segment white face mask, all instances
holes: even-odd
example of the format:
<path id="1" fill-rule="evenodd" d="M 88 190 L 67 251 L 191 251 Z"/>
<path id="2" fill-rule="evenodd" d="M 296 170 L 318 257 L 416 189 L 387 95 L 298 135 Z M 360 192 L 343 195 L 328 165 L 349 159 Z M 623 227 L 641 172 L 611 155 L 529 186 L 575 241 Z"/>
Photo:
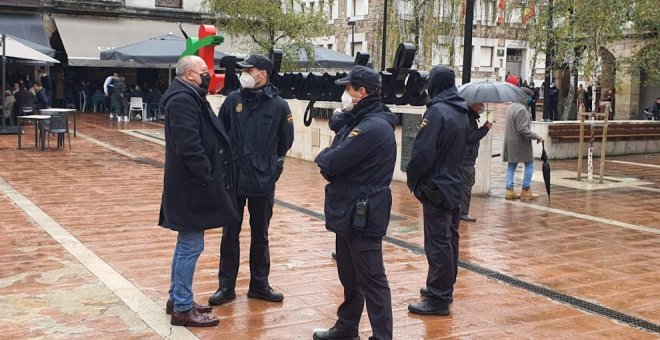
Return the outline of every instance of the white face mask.
<path id="1" fill-rule="evenodd" d="M 246 72 L 243 72 L 240 77 L 239 81 L 241 85 L 244 89 L 251 89 L 255 87 L 256 86 L 256 82 L 253 76 L 252 76 Z"/>
<path id="2" fill-rule="evenodd" d="M 347 111 L 351 110 L 352 109 L 354 105 L 353 101 L 353 97 L 346 91 L 345 90 L 341 97 L 342 105 L 344 110 Z"/>

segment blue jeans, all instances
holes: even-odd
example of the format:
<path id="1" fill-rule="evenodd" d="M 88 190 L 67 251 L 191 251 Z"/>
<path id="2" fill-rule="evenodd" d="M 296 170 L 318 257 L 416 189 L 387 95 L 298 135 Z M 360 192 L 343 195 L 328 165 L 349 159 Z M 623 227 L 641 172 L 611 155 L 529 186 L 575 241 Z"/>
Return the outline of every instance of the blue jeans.
<path id="1" fill-rule="evenodd" d="M 193 276 L 197 261 L 204 248 L 204 231 L 196 231 L 192 232 L 184 231 L 179 231 L 175 250 L 172 261 L 171 276 L 171 284 L 169 292 L 169 297 L 174 303 L 174 311 L 179 313 L 189 311 L 193 305 L 193 294 L 192 290 Z"/>
<path id="2" fill-rule="evenodd" d="M 531 181 L 534 169 L 534 160 L 524 163 L 525 167 L 524 176 L 522 184 L 522 189 L 527 189 L 531 187 Z M 508 163 L 508 166 L 506 176 L 506 189 L 511 191 L 514 187 L 514 176 L 518 163 Z"/>

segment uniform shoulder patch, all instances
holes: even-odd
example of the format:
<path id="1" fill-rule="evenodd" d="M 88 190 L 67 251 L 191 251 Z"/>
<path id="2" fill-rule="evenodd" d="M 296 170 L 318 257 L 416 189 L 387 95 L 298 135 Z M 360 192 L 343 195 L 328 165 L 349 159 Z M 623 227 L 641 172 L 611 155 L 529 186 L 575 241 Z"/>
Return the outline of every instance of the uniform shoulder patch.
<path id="1" fill-rule="evenodd" d="M 357 128 L 355 128 L 349 133 L 348 138 L 357 137 L 361 132 L 361 130 Z"/>
<path id="2" fill-rule="evenodd" d="M 243 104 L 240 102 L 236 105 L 235 110 L 237 112 L 242 112 L 243 110 Z"/>
<path id="3" fill-rule="evenodd" d="M 423 119 L 420 125 L 420 129 L 423 128 L 427 127 L 429 124 L 430 123 L 428 119 L 424 118 L 426 119 Z"/>
<path id="4" fill-rule="evenodd" d="M 287 120 L 289 124 L 292 124 L 293 122 L 293 117 L 291 113 L 289 113 L 287 117 Z"/>

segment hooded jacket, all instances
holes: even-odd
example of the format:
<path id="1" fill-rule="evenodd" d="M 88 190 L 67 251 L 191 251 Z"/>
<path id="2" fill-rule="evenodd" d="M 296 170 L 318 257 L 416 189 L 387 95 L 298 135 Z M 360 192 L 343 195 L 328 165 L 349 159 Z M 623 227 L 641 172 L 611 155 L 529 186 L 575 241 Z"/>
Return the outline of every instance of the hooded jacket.
<path id="1" fill-rule="evenodd" d="M 233 166 L 229 137 L 224 128 L 216 117 L 205 97 L 207 91 L 176 78 L 162 97 L 161 106 L 165 108 L 165 136 L 166 144 L 164 184 L 160 214 L 159 226 L 179 231 L 197 231 L 214 228 L 236 223 L 240 221 L 236 204 L 236 199 Z"/>
<path id="2" fill-rule="evenodd" d="M 381 237 L 385 235 L 388 227 L 392 200 L 389 186 L 392 180 L 396 158 L 395 126 L 397 118 L 380 100 L 379 96 L 370 96 L 359 101 L 347 116 L 348 120 L 335 137 L 330 147 L 321 151 L 315 160 L 319 167 L 323 176 L 330 182 L 325 188 L 325 208 L 326 228 L 341 236 L 347 237 L 359 234 L 371 237 Z M 368 203 L 366 227 L 358 233 L 353 227 L 353 216 L 357 202 L 366 199 Z"/>
<path id="3" fill-rule="evenodd" d="M 274 192 L 275 184 L 280 172 L 278 159 L 283 159 L 293 143 L 294 135 L 293 118 L 289 107 L 286 101 L 280 97 L 278 89 L 269 83 L 260 91 L 240 89 L 234 91 L 229 94 L 221 106 L 218 117 L 226 128 L 231 138 L 231 143 L 238 176 L 238 195 L 245 196 L 262 196 Z"/>
<path id="4" fill-rule="evenodd" d="M 407 166 L 407 183 L 409 188 L 423 204 L 429 204 L 442 209 L 454 209 L 459 206 L 463 186 L 460 168 L 462 164 L 468 126 L 468 122 L 466 114 L 468 110 L 466 101 L 458 95 L 455 85 L 455 79 L 454 72 L 449 68 L 442 66 L 435 66 L 429 74 L 429 94 L 432 99 L 427 105 L 420 128 L 412 147 L 411 158 Z"/>

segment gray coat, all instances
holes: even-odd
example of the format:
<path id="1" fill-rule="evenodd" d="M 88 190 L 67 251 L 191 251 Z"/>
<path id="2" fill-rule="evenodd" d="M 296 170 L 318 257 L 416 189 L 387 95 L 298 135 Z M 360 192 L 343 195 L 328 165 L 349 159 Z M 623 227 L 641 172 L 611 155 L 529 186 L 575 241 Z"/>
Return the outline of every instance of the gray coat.
<path id="1" fill-rule="evenodd" d="M 531 141 L 541 139 L 539 135 L 531 131 L 531 116 L 527 109 L 523 104 L 517 103 L 512 103 L 508 108 L 506 112 L 506 125 L 504 141 L 504 146 L 502 154 L 502 160 L 509 163 L 528 162 L 533 161 L 533 153 Z"/>

